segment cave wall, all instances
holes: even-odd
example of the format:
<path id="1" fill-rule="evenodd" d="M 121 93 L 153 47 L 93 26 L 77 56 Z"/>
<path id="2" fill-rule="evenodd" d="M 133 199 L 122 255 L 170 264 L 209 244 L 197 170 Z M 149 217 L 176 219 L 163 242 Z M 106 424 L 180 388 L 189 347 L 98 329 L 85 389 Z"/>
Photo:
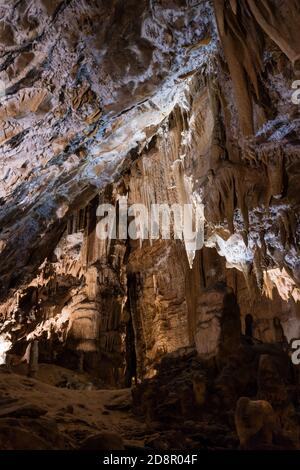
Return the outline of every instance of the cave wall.
<path id="1" fill-rule="evenodd" d="M 136 377 L 141 380 L 155 374 L 156 366 L 165 354 L 200 343 L 199 351 L 214 350 L 215 337 L 223 338 L 218 319 L 224 309 L 223 300 L 234 293 L 241 321 L 232 331 L 245 333 L 246 316 L 251 314 L 253 321 L 252 334 L 257 341 L 275 342 L 284 334 L 288 341 L 299 336 L 300 265 L 299 260 L 299 107 L 291 102 L 291 83 L 299 74 L 299 7 L 296 1 L 267 0 L 242 2 L 214 0 L 214 11 L 208 2 L 182 2 L 140 3 L 136 14 L 134 0 L 124 9 L 121 2 L 96 2 L 93 7 L 85 2 L 58 2 L 54 9 L 44 2 L 28 5 L 31 21 L 23 25 L 21 6 L 6 10 L 1 24 L 5 53 L 2 58 L 1 79 L 10 83 L 1 101 L 0 118 L 5 130 L 1 146 L 1 266 L 1 331 L 4 353 L 10 349 L 21 355 L 28 340 L 38 335 L 41 345 L 41 358 L 75 368 L 84 368 L 111 385 L 123 385 Z M 124 196 L 129 204 L 205 204 L 205 243 L 201 251 L 190 250 L 185 240 L 122 240 L 100 241 L 96 234 L 98 203 L 116 204 Z M 211 340 L 199 331 L 208 320 L 212 326 Z"/>

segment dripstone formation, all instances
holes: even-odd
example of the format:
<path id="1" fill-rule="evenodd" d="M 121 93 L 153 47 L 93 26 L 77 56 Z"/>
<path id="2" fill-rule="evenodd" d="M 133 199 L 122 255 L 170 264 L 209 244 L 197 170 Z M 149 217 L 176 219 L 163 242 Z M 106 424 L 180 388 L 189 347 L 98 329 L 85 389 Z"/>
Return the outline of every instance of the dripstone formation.
<path id="1" fill-rule="evenodd" d="M 122 449 L 140 447 L 157 450 L 186 449 L 299 449 L 300 366 L 293 361 L 293 341 L 300 338 L 300 139 L 300 94 L 296 93 L 300 83 L 300 6 L 298 0 L 95 0 L 11 0 L 0 5 L 0 449 Z M 105 239 L 99 238 L 100 206 L 105 204 L 118 210 L 122 204 L 147 208 L 149 214 L 154 204 L 196 207 L 203 205 L 203 247 L 193 249 L 185 239 L 117 236 Z"/>

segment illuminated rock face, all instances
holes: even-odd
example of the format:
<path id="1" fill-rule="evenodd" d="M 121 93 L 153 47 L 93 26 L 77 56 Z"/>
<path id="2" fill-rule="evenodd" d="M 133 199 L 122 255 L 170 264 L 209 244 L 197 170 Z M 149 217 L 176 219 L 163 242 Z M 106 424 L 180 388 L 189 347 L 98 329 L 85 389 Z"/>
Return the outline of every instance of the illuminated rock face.
<path id="1" fill-rule="evenodd" d="M 40 359 L 76 368 L 79 364 L 108 383 L 119 386 L 154 376 L 162 357 L 181 348 L 196 347 L 199 354 L 207 359 L 229 354 L 228 341 L 237 349 L 241 332 L 246 334 L 246 318 L 251 318 L 251 334 L 256 341 L 278 343 L 279 329 L 287 341 L 300 336 L 299 309 L 300 268 L 299 255 L 299 105 L 291 103 L 292 82 L 297 79 L 300 53 L 298 36 L 299 8 L 295 1 L 282 2 L 273 0 L 236 2 L 214 1 L 214 10 L 207 1 L 125 2 L 62 2 L 53 2 L 29 2 L 0 5 L 0 81 L 3 86 L 0 92 L 0 203 L 0 267 L 2 327 L 0 333 L 0 353 L 2 360 L 9 349 L 21 355 L 26 343 L 36 334 L 40 339 Z M 205 242 L 202 250 L 194 252 L 181 240 L 122 240 L 100 241 L 96 233 L 98 203 L 117 205 L 123 196 L 130 204 L 142 204 L 149 208 L 154 204 L 204 204 L 205 222 Z M 231 318 L 223 324 L 224 300 L 229 291 L 234 300 L 230 308 Z M 216 286 L 225 285 L 223 294 Z"/>
<path id="2" fill-rule="evenodd" d="M 205 65 L 208 54 L 217 52 L 215 40 L 211 40 L 211 9 L 206 2 L 195 5 L 179 1 L 152 4 L 149 0 L 124 2 L 118 0 L 111 2 L 64 1 L 48 2 L 41 1 L 25 1 L 22 5 L 15 2 L 1 2 L 0 9 L 0 82 L 1 104 L 0 115 L 1 131 L 0 140 L 1 254 L 1 291 L 4 296 L 23 279 L 31 277 L 33 272 L 53 250 L 62 233 L 67 218 L 78 205 L 83 205 L 102 188 L 117 177 L 122 161 L 132 159 L 131 151 L 138 152 L 169 113 L 182 94 L 188 74 Z"/>

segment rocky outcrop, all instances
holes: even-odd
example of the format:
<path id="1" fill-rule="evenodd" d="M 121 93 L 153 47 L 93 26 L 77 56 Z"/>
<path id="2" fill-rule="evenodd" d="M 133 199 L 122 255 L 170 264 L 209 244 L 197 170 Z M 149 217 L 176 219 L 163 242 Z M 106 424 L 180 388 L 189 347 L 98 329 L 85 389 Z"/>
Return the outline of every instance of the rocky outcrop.
<path id="1" fill-rule="evenodd" d="M 236 410 L 235 419 L 236 427 L 242 449 L 248 449 L 263 448 L 268 449 L 272 448 L 273 434 L 275 427 L 275 415 L 271 405 L 266 401 L 261 400 L 257 401 L 252 401 L 246 397 L 241 397 L 238 401 Z"/>
<path id="2" fill-rule="evenodd" d="M 215 49 L 213 45 L 209 45 L 211 8 L 206 4 L 183 4 L 179 1 L 154 5 L 149 1 L 125 3 L 117 0 L 113 3 L 56 1 L 52 7 L 42 1 L 1 5 L 1 80 L 3 91 L 1 101 L 2 142 L 1 149 L 2 180 L 1 235 L 2 297 L 23 279 L 32 277 L 33 272 L 53 250 L 63 231 L 66 219 L 78 205 L 84 204 L 100 189 L 117 178 L 122 163 L 126 156 L 131 160 L 131 152 L 138 153 L 181 96 L 186 84 L 184 77 L 206 63 L 206 51 Z M 194 27 L 201 20 L 202 26 Z"/>
<path id="3" fill-rule="evenodd" d="M 290 362 L 291 341 L 300 336 L 299 185 L 299 105 L 292 100 L 293 82 L 299 78 L 300 48 L 298 33 L 300 14 L 296 0 L 195 1 L 107 1 L 26 1 L 0 4 L 0 359 L 13 371 L 29 363 L 28 375 L 38 376 L 38 362 L 65 367 L 90 376 L 93 386 L 120 387 L 135 385 L 136 412 L 146 417 L 150 432 L 146 441 L 151 448 L 171 449 L 181 439 L 185 446 L 237 447 L 238 438 L 242 447 L 298 447 L 297 409 L 299 392 L 298 371 Z M 154 227 L 143 213 L 129 215 L 121 234 L 119 214 L 110 230 L 116 236 L 101 240 L 98 223 L 105 221 L 105 214 L 97 211 L 101 203 L 117 210 L 135 205 L 149 213 L 156 204 L 181 208 L 189 204 L 189 221 L 194 215 L 203 229 L 196 247 L 177 225 L 176 213 L 160 213 Z M 172 222 L 150 237 L 165 217 Z M 236 408 L 237 436 L 234 431 L 233 414 Z M 99 445 L 97 435 L 86 446 Z M 155 425 L 167 421 L 172 429 Z M 195 423 L 195 415 L 205 432 Z"/>
<path id="4" fill-rule="evenodd" d="M 199 299 L 199 303 L 197 313 L 197 321 L 195 335 L 195 344 L 199 355 L 205 358 L 215 357 L 219 361 L 224 362 L 228 357 L 236 352 L 239 346 L 241 330 L 240 323 L 240 315 L 234 294 L 229 289 L 221 285 L 211 289 L 204 290 Z"/>

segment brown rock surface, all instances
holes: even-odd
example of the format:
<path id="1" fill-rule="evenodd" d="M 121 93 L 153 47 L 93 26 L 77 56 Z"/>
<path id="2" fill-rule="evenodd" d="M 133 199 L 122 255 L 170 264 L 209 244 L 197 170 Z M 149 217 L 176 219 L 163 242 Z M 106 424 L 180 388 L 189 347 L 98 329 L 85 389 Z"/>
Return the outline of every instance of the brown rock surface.
<path id="1" fill-rule="evenodd" d="M 300 175 L 299 106 L 293 98 L 300 72 L 299 7 L 297 0 L 179 0 L 45 1 L 0 2 L 0 372 L 4 379 L 0 386 L 0 448 L 8 449 L 146 446 L 159 450 L 179 448 L 237 448 L 239 439 L 242 447 L 299 448 L 299 366 L 291 363 L 292 340 L 300 338 L 299 179 Z M 139 237 L 118 236 L 107 240 L 99 239 L 98 224 L 104 218 L 96 210 L 101 203 L 118 208 L 138 204 L 149 210 L 156 204 L 183 206 L 190 203 L 190 216 L 202 204 L 203 239 L 198 250 L 172 222 L 169 234 L 149 240 L 147 221 L 140 217 L 134 228 Z M 134 227 L 131 215 L 125 228 Z M 15 442 L 10 426 L 15 427 Z"/>

